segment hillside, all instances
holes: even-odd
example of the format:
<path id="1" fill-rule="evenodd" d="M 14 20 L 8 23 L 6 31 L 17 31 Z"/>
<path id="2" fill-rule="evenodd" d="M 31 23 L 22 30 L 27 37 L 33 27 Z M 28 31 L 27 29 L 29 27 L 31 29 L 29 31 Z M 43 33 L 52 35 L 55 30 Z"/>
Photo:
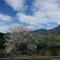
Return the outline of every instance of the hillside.
<path id="1" fill-rule="evenodd" d="M 59 35 L 60 33 L 60 25 L 52 29 L 46 30 L 48 29 L 41 29 L 35 30 L 34 29 L 33 34 L 38 34 L 42 35 L 40 34 L 44 35 L 51 34 L 55 34 Z"/>
<path id="2" fill-rule="evenodd" d="M 60 25 L 52 29 L 46 30 L 47 29 L 42 29 L 34 30 L 33 33 L 34 39 L 39 40 L 51 41 L 60 42 Z"/>

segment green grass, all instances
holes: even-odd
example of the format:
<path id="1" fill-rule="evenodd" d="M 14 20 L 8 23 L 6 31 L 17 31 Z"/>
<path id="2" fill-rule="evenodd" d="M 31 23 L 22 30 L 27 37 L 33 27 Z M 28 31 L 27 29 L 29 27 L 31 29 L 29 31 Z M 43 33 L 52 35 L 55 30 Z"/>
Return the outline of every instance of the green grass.
<path id="1" fill-rule="evenodd" d="M 60 42 L 60 35 L 37 35 L 33 36 L 33 39 L 36 40 L 42 40 L 47 41 L 51 41 L 54 42 L 52 41 L 56 42 Z"/>

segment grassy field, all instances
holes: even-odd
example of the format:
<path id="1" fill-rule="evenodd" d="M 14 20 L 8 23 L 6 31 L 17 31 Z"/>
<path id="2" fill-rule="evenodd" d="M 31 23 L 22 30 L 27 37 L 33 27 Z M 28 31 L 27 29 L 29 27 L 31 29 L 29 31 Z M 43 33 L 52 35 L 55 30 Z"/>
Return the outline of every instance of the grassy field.
<path id="1" fill-rule="evenodd" d="M 34 35 L 33 38 L 35 40 L 47 41 L 56 42 L 60 42 L 60 35 Z"/>

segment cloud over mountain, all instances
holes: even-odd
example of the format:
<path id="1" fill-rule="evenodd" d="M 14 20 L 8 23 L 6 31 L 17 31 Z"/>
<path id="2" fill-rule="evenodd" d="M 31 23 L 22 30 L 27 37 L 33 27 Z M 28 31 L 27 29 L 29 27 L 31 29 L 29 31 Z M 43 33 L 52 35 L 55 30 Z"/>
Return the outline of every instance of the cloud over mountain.
<path id="1" fill-rule="evenodd" d="M 47 23 L 48 27 L 47 28 L 51 27 L 50 28 L 52 27 L 50 26 L 51 24 L 49 26 L 50 21 L 52 23 L 57 23 L 55 24 L 60 25 L 60 3 L 59 5 L 60 1 L 58 0 L 27 0 L 29 1 L 25 0 L 3 0 L 7 3 L 6 4 L 10 6 L 13 10 L 14 11 L 16 12 L 16 18 L 18 18 L 19 22 L 21 22 L 29 24 L 30 25 L 26 27 L 30 29 L 31 28 L 32 29 L 36 29 L 36 26 L 38 28 L 42 28 L 43 26 L 41 25 L 46 25 Z M 6 18 L 5 16 L 4 18 Z"/>

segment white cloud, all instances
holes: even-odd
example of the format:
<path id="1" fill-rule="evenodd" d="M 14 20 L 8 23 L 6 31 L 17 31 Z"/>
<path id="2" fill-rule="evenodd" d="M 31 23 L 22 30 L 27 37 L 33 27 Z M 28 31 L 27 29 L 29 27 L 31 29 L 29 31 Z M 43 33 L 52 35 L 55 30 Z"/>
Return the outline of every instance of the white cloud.
<path id="1" fill-rule="evenodd" d="M 17 11 L 17 14 L 16 15 L 18 16 L 20 22 L 21 21 L 21 22 L 24 22 L 27 23 L 31 25 L 32 24 L 32 25 L 35 25 L 40 23 L 41 24 L 41 23 L 46 23 L 47 22 L 48 18 L 45 18 L 44 16 L 45 16 L 44 12 L 43 13 L 39 12 L 40 14 L 38 14 L 39 15 L 39 17 L 35 16 L 35 15 L 37 15 L 37 14 L 35 14 L 36 12 L 34 12 L 34 16 L 28 16 L 27 15 L 21 12 L 21 9 L 22 9 L 22 11 L 26 9 L 24 7 L 26 7 L 26 6 L 24 6 L 24 2 L 26 2 L 24 0 L 12 0 L 12 1 L 11 0 L 5 0 L 7 2 L 7 4 L 9 4 L 13 9 Z M 33 9 L 33 10 L 36 11 Z M 27 9 L 27 8 L 26 8 Z M 44 17 L 44 18 L 43 17 Z"/>
<path id="2" fill-rule="evenodd" d="M 33 26 L 32 25 L 35 25 L 35 26 L 38 25 L 38 27 L 40 26 L 38 24 L 47 24 L 48 22 L 55 22 L 55 23 L 60 24 L 60 8 L 59 8 L 59 4 L 58 3 L 57 0 L 34 0 L 32 11 L 33 10 L 33 16 L 29 16 L 29 15 L 24 14 L 23 12 L 20 11 L 22 11 L 25 10 L 25 8 L 24 7 L 26 7 L 26 6 L 24 6 L 24 0 L 5 0 L 9 6 L 10 5 L 15 11 L 17 11 L 17 14 L 16 15 L 17 15 L 17 17 L 19 18 L 19 21 L 24 22 L 30 24 L 30 27 L 29 28 L 32 28 Z M 26 9 L 27 9 L 27 8 Z"/>
<path id="3" fill-rule="evenodd" d="M 17 15 L 19 18 L 20 21 L 25 22 L 30 24 L 35 24 L 35 25 L 37 24 L 40 23 L 40 24 L 43 24 L 48 22 L 55 22 L 55 23 L 60 24 L 60 8 L 58 7 L 58 3 L 56 2 L 57 0 L 35 0 L 35 2 L 33 3 L 34 9 L 33 10 L 35 11 L 33 16 L 28 16 L 22 13 L 22 14 L 18 12 Z M 34 10 L 34 9 L 36 9 Z M 35 11 L 36 10 L 36 11 Z"/>
<path id="4" fill-rule="evenodd" d="M 39 19 L 32 16 L 28 16 L 24 14 L 18 13 L 17 14 L 17 15 L 19 19 L 19 21 L 24 22 L 30 24 L 34 24 L 38 23 Z"/>
<path id="5" fill-rule="evenodd" d="M 60 24 L 60 9 L 57 2 L 56 1 L 58 0 L 35 0 L 34 7 L 38 9 L 34 14 L 34 16 L 40 18 L 43 22 L 45 19 L 42 20 L 41 17 L 44 18 L 45 17 L 46 19 L 47 17 L 50 22 L 57 22 L 55 23 Z"/>
<path id="6" fill-rule="evenodd" d="M 5 2 L 9 5 L 16 11 L 21 10 L 23 7 L 23 0 L 5 0 Z"/>
<path id="7" fill-rule="evenodd" d="M 7 21 L 11 21 L 11 17 L 7 15 L 1 14 L 0 15 L 0 20 Z"/>
<path id="8" fill-rule="evenodd" d="M 0 27 L 0 32 L 7 33 L 5 32 L 10 32 L 12 27 L 17 27 L 15 26 L 19 27 L 17 26 L 23 26 L 17 23 L 9 23 L 11 24 L 6 25 L 8 24 L 1 24 Z"/>
<path id="9" fill-rule="evenodd" d="M 8 28 L 9 30 L 9 26 L 7 25 L 0 25 L 0 32 L 1 32 L 5 33 L 9 31 Z"/>
<path id="10" fill-rule="evenodd" d="M 41 15 L 44 15 L 42 14 L 39 16 L 41 17 L 33 16 L 26 15 L 22 13 L 17 13 L 17 15 L 19 19 L 19 21 L 27 23 L 31 25 L 44 24 L 50 21 L 47 20 L 49 19 L 47 18 Z"/>

